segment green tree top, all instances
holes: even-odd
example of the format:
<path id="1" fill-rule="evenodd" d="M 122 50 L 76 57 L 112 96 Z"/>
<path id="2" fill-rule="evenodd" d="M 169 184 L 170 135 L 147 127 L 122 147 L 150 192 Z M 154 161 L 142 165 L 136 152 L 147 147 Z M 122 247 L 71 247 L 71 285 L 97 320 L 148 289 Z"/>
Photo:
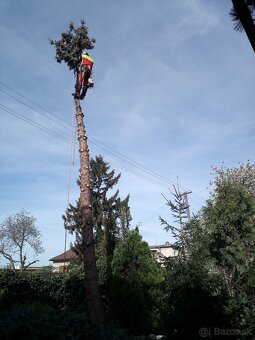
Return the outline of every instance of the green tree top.
<path id="1" fill-rule="evenodd" d="M 162 283 L 163 279 L 162 271 L 157 265 L 150 251 L 149 245 L 142 238 L 138 231 L 132 230 L 115 251 L 112 262 L 112 272 L 113 274 L 111 291 L 111 300 L 115 313 L 115 319 L 119 321 L 122 327 L 129 329 L 132 334 L 138 334 L 151 332 L 158 326 L 160 319 L 158 311 L 161 304 L 161 293 L 159 288 Z"/>
<path id="2" fill-rule="evenodd" d="M 255 201 L 254 196 L 242 187 L 231 183 L 227 183 L 217 188 L 213 199 L 208 201 L 207 207 L 203 208 L 203 222 L 208 233 L 209 238 L 208 247 L 210 253 L 214 261 L 217 271 L 222 274 L 227 284 L 229 290 L 230 296 L 233 296 L 237 288 L 237 284 L 243 276 L 246 276 L 255 262 L 254 252 L 255 240 Z"/>
<path id="3" fill-rule="evenodd" d="M 235 186 L 239 186 L 242 187 L 255 196 L 255 164 L 253 164 L 248 161 L 246 164 L 240 164 L 238 167 L 228 168 L 223 163 L 220 168 L 214 167 L 212 168 L 213 174 L 215 177 L 214 181 L 209 184 L 214 185 L 216 190 L 211 194 L 217 193 L 219 189 L 227 184 L 231 184 Z"/>
<path id="4" fill-rule="evenodd" d="M 150 285 L 152 286 L 161 282 L 162 280 L 162 275 L 159 268 L 157 267 L 156 263 L 151 254 L 150 249 L 147 242 L 143 241 L 141 236 L 137 230 L 132 230 L 125 239 L 115 251 L 112 263 L 113 271 L 113 275 L 132 282 L 136 282 L 137 286 L 142 285 L 140 286 Z"/>
<path id="5" fill-rule="evenodd" d="M 56 55 L 55 57 L 58 63 L 60 63 L 63 61 L 67 64 L 70 70 L 76 68 L 81 61 L 81 54 L 83 50 L 89 50 L 93 49 L 96 41 L 94 38 L 90 39 L 88 36 L 88 28 L 84 19 L 83 18 L 80 22 L 81 25 L 75 29 L 73 22 L 70 21 L 69 28 L 67 32 L 61 32 L 61 40 L 55 40 L 49 39 L 51 45 L 55 46 L 56 51 Z"/>
<path id="6" fill-rule="evenodd" d="M 174 218 L 174 223 L 176 226 L 168 223 L 167 221 L 160 216 L 159 217 L 161 224 L 164 225 L 164 229 L 166 232 L 171 231 L 172 236 L 175 238 L 175 242 L 173 246 L 178 252 L 178 257 L 185 259 L 186 255 L 188 251 L 189 227 L 187 224 L 187 210 L 189 207 L 184 199 L 184 195 L 180 192 L 178 187 L 173 186 L 174 191 L 170 191 L 174 198 L 174 200 L 167 199 L 164 195 L 162 195 L 166 201 L 166 205 L 169 206 L 171 211 Z"/>

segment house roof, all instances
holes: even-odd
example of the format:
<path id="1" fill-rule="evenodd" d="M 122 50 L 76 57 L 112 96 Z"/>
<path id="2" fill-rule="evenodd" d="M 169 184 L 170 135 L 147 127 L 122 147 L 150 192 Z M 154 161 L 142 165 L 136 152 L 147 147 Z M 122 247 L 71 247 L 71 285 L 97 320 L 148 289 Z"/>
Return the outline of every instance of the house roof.
<path id="1" fill-rule="evenodd" d="M 58 261 L 63 261 L 67 260 L 66 261 L 77 258 L 77 256 L 75 252 L 71 249 L 70 249 L 65 252 L 61 254 L 50 259 L 49 261 L 57 262 Z"/>
<path id="2" fill-rule="evenodd" d="M 57 262 L 61 262 L 66 261 L 73 259 L 76 259 L 77 257 L 76 253 L 71 249 L 70 249 L 65 252 L 50 259 L 49 261 Z M 171 248 L 172 247 L 170 243 L 168 242 L 167 242 L 163 245 L 158 245 L 150 246 L 151 251 L 153 249 L 167 248 Z"/>
<path id="3" fill-rule="evenodd" d="M 172 248 L 172 245 L 168 242 L 167 242 L 163 245 L 156 245 L 150 246 L 150 249 L 155 249 L 158 248 L 156 249 L 163 248 Z"/>

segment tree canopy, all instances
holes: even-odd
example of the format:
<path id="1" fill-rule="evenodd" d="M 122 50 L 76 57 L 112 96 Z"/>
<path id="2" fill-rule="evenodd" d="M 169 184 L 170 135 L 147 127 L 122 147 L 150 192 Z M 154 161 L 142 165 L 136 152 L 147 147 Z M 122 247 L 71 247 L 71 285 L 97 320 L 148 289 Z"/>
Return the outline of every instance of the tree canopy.
<path id="1" fill-rule="evenodd" d="M 74 70 L 81 61 L 81 54 L 83 50 L 89 50 L 93 49 L 96 41 L 93 37 L 92 39 L 88 37 L 88 28 L 84 19 L 81 19 L 79 27 L 75 28 L 73 22 L 69 22 L 69 28 L 67 32 L 61 32 L 61 39 L 57 40 L 50 39 L 50 44 L 55 46 L 56 51 L 56 55 L 55 57 L 58 63 L 65 62 L 68 66 L 70 70 Z"/>
<path id="2" fill-rule="evenodd" d="M 102 156 L 96 156 L 95 159 L 91 159 L 90 164 L 90 182 L 93 213 L 93 223 L 96 246 L 97 265 L 100 284 L 104 284 L 111 274 L 111 262 L 114 251 L 117 246 L 128 234 L 131 220 L 132 220 L 130 212 L 129 201 L 129 195 L 122 200 L 119 195 L 119 190 L 114 190 L 121 176 L 120 174 L 115 175 L 115 170 L 111 169 L 109 164 L 105 162 Z M 70 204 L 67 212 L 67 216 L 63 216 L 65 220 L 65 227 L 76 235 L 76 240 L 73 246 L 79 256 L 82 252 L 81 234 L 79 201 L 78 199 L 75 206 Z M 80 186 L 80 180 L 76 181 Z"/>
<path id="3" fill-rule="evenodd" d="M 228 183 L 233 185 L 242 187 L 249 192 L 255 196 L 255 164 L 251 164 L 249 160 L 247 163 L 241 163 L 238 167 L 227 168 L 223 163 L 221 167 L 212 167 L 214 178 L 213 182 L 211 182 L 211 185 L 214 185 L 217 193 L 217 188 L 221 187 Z"/>
<path id="4" fill-rule="evenodd" d="M 160 321 L 158 313 L 161 295 L 159 288 L 163 278 L 161 271 L 151 254 L 150 249 L 147 242 L 143 241 L 141 236 L 137 230 L 132 230 L 115 251 L 112 262 L 112 270 L 113 274 L 111 294 L 111 301 L 116 317 L 123 326 L 131 330 L 135 334 L 139 334 L 139 332 L 148 332 L 150 328 L 155 330 Z"/>
<path id="5" fill-rule="evenodd" d="M 103 278 L 102 266 L 99 270 L 103 284 L 101 290 L 105 307 L 107 323 L 112 323 L 125 332 L 110 333 L 109 339 L 128 338 L 128 334 L 144 337 L 153 332 L 157 334 L 165 334 L 171 339 L 198 339 L 200 335 L 199 330 L 210 329 L 211 337 L 217 336 L 216 331 L 234 330 L 234 339 L 252 339 L 255 332 L 255 220 L 255 195 L 246 185 L 247 173 L 252 180 L 254 166 L 246 164 L 241 166 L 216 173 L 213 189 L 209 199 L 199 213 L 188 222 L 183 217 L 182 224 L 187 231 L 185 247 L 188 248 L 185 258 L 177 256 L 168 258 L 162 265 L 155 262 L 149 247 L 137 230 L 129 230 L 122 239 L 117 231 L 119 225 L 116 221 L 118 200 L 114 186 L 106 193 L 99 206 L 98 223 L 97 260 L 105 266 L 107 279 Z M 29 324 L 29 307 L 32 312 L 32 323 L 40 326 L 40 332 L 47 334 L 61 335 L 68 331 L 76 338 L 85 334 L 89 338 L 101 338 L 91 335 L 94 331 L 88 323 L 87 308 L 83 286 L 83 273 L 74 270 L 59 276 L 50 275 L 49 279 L 41 280 L 38 276 L 12 271 L 5 272 L 0 270 L 0 306 L 1 320 L 0 327 L 4 334 L 16 334 L 23 329 L 21 322 L 14 322 L 13 313 Z M 95 159 L 93 163 L 94 171 L 94 189 L 100 197 L 110 182 L 117 184 L 118 175 L 114 175 L 107 164 L 101 163 L 102 159 Z M 112 249 L 106 240 L 117 240 Z M 176 227 L 176 237 L 180 241 L 180 230 Z M 65 291 L 65 310 L 63 311 L 63 291 Z M 82 332 L 77 323 L 82 322 L 84 326 Z M 30 325 L 36 334 L 38 328 Z M 59 322 L 57 328 L 52 321 Z M 108 199 L 115 198 L 109 205 Z M 99 186 L 99 179 L 105 178 Z M 177 203 L 173 202 L 174 212 L 176 207 Z M 18 301 L 20 309 L 15 309 Z M 50 318 L 44 317 L 49 312 Z M 115 235 L 121 238 L 114 239 Z M 113 227 L 108 228 L 107 223 Z"/>

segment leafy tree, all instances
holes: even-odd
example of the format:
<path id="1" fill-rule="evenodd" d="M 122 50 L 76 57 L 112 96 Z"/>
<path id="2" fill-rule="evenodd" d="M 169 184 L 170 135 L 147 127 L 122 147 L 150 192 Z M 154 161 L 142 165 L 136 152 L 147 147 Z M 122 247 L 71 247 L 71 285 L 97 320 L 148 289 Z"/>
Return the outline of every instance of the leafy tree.
<path id="1" fill-rule="evenodd" d="M 209 248 L 211 256 L 215 259 L 215 264 L 222 274 L 229 288 L 230 295 L 234 296 L 235 284 L 237 279 L 249 269 L 254 260 L 255 230 L 255 197 L 241 187 L 235 187 L 231 184 L 224 184 L 215 191 L 214 198 L 208 201 L 208 205 L 204 208 L 203 215 L 204 221 L 210 236 Z"/>
<path id="2" fill-rule="evenodd" d="M 25 270 L 27 268 L 38 260 L 27 263 L 27 253 L 29 249 L 32 249 L 36 256 L 44 251 L 40 239 L 41 234 L 35 224 L 36 218 L 35 218 L 27 212 L 22 209 L 19 213 L 13 214 L 9 216 L 4 220 L 0 226 L 0 252 L 10 263 L 11 268 L 15 270 L 15 263 L 19 263 L 21 271 Z"/>
<path id="3" fill-rule="evenodd" d="M 232 169 L 222 168 L 214 168 L 215 178 L 213 191 L 205 207 L 185 226 L 189 228 L 186 236 L 188 251 L 184 262 L 180 256 L 168 259 L 165 270 L 164 290 L 165 294 L 163 320 L 168 336 L 173 339 L 198 338 L 198 329 L 204 327 L 233 328 L 246 331 L 248 340 L 250 334 L 254 334 L 255 298 L 254 282 L 255 272 L 254 250 L 255 240 L 254 232 L 255 224 L 254 166 L 249 163 Z M 172 229 L 177 233 L 176 237 L 181 239 L 177 229 Z M 176 204 L 168 205 L 174 209 Z M 175 209 L 177 216 L 180 209 Z"/>
<path id="4" fill-rule="evenodd" d="M 201 214 L 194 215 L 188 223 L 187 218 L 187 211 L 188 207 L 184 195 L 181 194 L 178 188 L 174 187 L 174 191 L 170 191 L 175 200 L 171 200 L 164 197 L 167 205 L 170 209 L 174 218 L 174 225 L 170 224 L 164 219 L 160 217 L 161 224 L 165 226 L 164 229 L 171 232 L 176 241 L 173 246 L 178 252 L 178 256 L 166 259 L 164 271 L 164 281 L 163 288 L 164 294 L 162 318 L 165 331 L 170 339 L 197 339 L 199 336 L 199 328 L 212 327 L 228 326 L 227 317 L 224 313 L 224 304 L 227 300 L 227 295 L 224 283 L 220 277 L 210 274 L 211 265 L 212 261 L 208 249 L 208 233 L 203 223 Z"/>
<path id="5" fill-rule="evenodd" d="M 255 308 L 255 289 L 247 290 L 248 285 L 250 288 L 251 278 L 254 274 L 255 256 L 254 250 L 255 242 L 255 197 L 245 189 L 239 186 L 235 186 L 231 183 L 225 183 L 217 187 L 212 197 L 203 211 L 203 223 L 208 231 L 209 237 L 208 247 L 210 255 L 214 262 L 214 271 L 218 272 L 225 280 L 231 300 L 229 307 L 229 312 L 238 315 L 237 320 L 239 317 L 238 326 L 250 326 L 247 321 L 254 312 Z"/>
<path id="6" fill-rule="evenodd" d="M 221 168 L 215 167 L 212 168 L 213 174 L 215 176 L 214 181 L 209 184 L 214 185 L 216 190 L 226 184 L 229 183 L 233 184 L 234 186 L 238 186 L 242 187 L 255 196 L 255 164 L 251 164 L 249 161 L 245 164 L 240 164 L 238 167 L 228 168 L 222 164 Z"/>
<path id="7" fill-rule="evenodd" d="M 223 280 L 217 275 L 209 272 L 202 262 L 198 261 L 191 256 L 185 261 L 179 261 L 178 258 L 170 258 L 164 272 L 164 290 L 165 296 L 163 305 L 164 309 L 162 315 L 165 331 L 169 339 L 196 339 L 200 338 L 199 331 L 202 328 L 214 329 L 214 327 L 225 329 L 230 327 L 229 319 L 225 312 L 225 306 L 228 301 L 228 294 Z"/>
<path id="8" fill-rule="evenodd" d="M 116 318 L 124 328 L 128 328 L 131 334 L 142 334 L 151 331 L 157 327 L 160 320 L 158 312 L 159 310 L 159 303 L 161 296 L 159 287 L 163 279 L 162 273 L 151 254 L 149 246 L 142 238 L 138 231 L 132 230 L 115 251 L 113 256 L 112 267 L 113 273 L 111 295 L 112 310 Z"/>

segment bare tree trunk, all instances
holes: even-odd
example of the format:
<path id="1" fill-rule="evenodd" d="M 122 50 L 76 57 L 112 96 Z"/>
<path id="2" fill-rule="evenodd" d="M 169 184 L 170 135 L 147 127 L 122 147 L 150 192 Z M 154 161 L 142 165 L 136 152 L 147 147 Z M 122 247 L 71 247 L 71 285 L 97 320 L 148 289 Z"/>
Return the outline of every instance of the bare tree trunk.
<path id="1" fill-rule="evenodd" d="M 19 250 L 20 264 L 20 270 L 23 271 L 24 269 L 24 259 L 22 250 L 22 246 L 18 247 L 21 248 Z"/>
<path id="2" fill-rule="evenodd" d="M 12 256 L 8 254 L 3 251 L 1 251 L 0 254 L 1 254 L 8 260 L 9 260 L 11 268 L 11 269 L 15 270 L 15 262 L 12 257 Z"/>
<path id="3" fill-rule="evenodd" d="M 13 260 L 11 256 L 9 259 L 11 267 L 11 269 L 15 270 L 15 265 Z"/>
<path id="4" fill-rule="evenodd" d="M 83 257 L 85 276 L 85 286 L 88 309 L 90 320 L 94 325 L 100 326 L 104 323 L 103 306 L 99 290 L 97 272 L 96 266 L 95 249 L 93 231 L 93 218 L 90 185 L 89 153 L 86 136 L 82 110 L 80 106 L 80 100 L 75 99 L 76 116 L 78 135 L 80 158 L 80 203 L 81 223 L 82 227 L 81 229 L 83 249 Z"/>

